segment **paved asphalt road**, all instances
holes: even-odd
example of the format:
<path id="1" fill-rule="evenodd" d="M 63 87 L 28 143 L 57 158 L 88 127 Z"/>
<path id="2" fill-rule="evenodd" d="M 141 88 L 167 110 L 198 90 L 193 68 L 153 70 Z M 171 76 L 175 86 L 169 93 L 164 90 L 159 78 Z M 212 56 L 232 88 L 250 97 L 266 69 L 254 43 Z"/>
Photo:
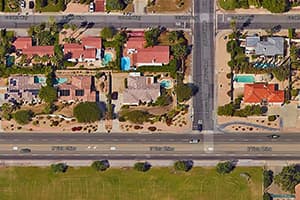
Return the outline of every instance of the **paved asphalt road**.
<path id="1" fill-rule="evenodd" d="M 220 29 L 230 29 L 230 22 L 231 20 L 235 20 L 240 28 L 241 27 L 248 29 L 268 29 L 273 28 L 279 25 L 280 25 L 280 27 L 285 29 L 290 28 L 300 28 L 300 14 L 296 15 L 288 14 L 284 15 L 270 14 L 218 14 L 217 17 L 217 28 Z"/>
<path id="2" fill-rule="evenodd" d="M 108 134 L 78 134 L 74 133 L 66 134 L 58 134 L 36 133 L 32 134 L 28 133 L 11 133 L 9 134 L 0 134 L 0 144 L 68 144 L 86 144 L 97 143 L 101 144 L 106 143 L 110 144 L 123 143 L 131 143 L 135 144 L 144 143 L 155 143 L 159 144 L 164 143 L 188 143 L 192 139 L 200 139 L 203 143 L 204 139 L 204 134 L 133 134 L 120 134 L 116 133 Z M 300 143 L 300 139 L 299 134 L 283 134 L 277 139 L 269 139 L 270 134 L 261 133 L 239 134 L 235 134 L 213 134 L 212 137 L 213 137 L 212 142 L 215 143 L 220 143 L 224 144 L 229 143 L 249 143 L 247 144 L 256 143 L 283 143 L 287 144 L 294 143 Z"/>
<path id="3" fill-rule="evenodd" d="M 195 19 L 199 19 L 194 21 L 193 26 L 194 39 L 193 46 L 193 82 L 199 89 L 197 93 L 193 99 L 193 128 L 194 130 L 198 129 L 198 120 L 202 120 L 202 125 L 203 130 L 214 130 L 214 120 L 213 122 L 214 114 L 214 48 L 215 44 L 214 43 L 215 32 L 214 25 L 214 1 L 201 0 L 197 1 L 194 1 L 194 15 Z"/>
<path id="4" fill-rule="evenodd" d="M 183 15 L 153 15 L 133 16 L 111 15 L 99 15 L 95 14 L 91 15 L 71 15 L 31 15 L 27 16 L 11 15 L 0 15 L 0 27 L 5 28 L 27 28 L 33 25 L 39 24 L 42 22 L 47 22 L 51 16 L 59 23 L 73 23 L 79 25 L 83 22 L 91 23 L 91 27 L 100 28 L 110 26 L 120 27 L 135 28 L 143 28 L 159 26 L 164 26 L 168 28 L 174 28 L 181 29 L 185 28 L 187 29 L 191 28 L 190 26 L 191 16 Z"/>

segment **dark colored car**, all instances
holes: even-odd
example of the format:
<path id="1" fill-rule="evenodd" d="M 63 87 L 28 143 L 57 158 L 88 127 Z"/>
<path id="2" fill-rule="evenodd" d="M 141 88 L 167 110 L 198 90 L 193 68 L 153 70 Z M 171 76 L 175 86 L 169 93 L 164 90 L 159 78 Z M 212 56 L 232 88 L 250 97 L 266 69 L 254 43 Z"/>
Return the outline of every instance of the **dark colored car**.
<path id="1" fill-rule="evenodd" d="M 33 9 L 34 7 L 34 1 L 29 1 L 29 9 Z"/>
<path id="2" fill-rule="evenodd" d="M 31 153 L 31 149 L 27 148 L 22 148 L 21 150 L 20 148 L 20 153 Z"/>
<path id="3" fill-rule="evenodd" d="M 203 124 L 202 120 L 198 120 L 198 125 L 197 123 L 198 129 L 200 132 L 201 132 L 203 128 L 203 127 L 202 123 Z"/>

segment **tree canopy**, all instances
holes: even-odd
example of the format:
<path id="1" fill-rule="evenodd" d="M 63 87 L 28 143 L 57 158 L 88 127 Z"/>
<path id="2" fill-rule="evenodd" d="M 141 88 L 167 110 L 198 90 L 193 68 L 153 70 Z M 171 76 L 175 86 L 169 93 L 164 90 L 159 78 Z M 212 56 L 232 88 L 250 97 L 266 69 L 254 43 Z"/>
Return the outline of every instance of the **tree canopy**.
<path id="1" fill-rule="evenodd" d="M 57 90 L 53 87 L 49 86 L 45 86 L 40 89 L 39 94 L 40 99 L 47 103 L 52 104 L 57 98 Z"/>
<path id="2" fill-rule="evenodd" d="M 161 32 L 160 28 L 156 27 L 157 28 L 152 28 L 149 30 L 145 32 L 145 37 L 144 35 L 146 42 L 146 46 L 148 47 L 153 46 L 158 44 L 158 39 L 161 33 Z"/>
<path id="3" fill-rule="evenodd" d="M 192 97 L 193 93 L 192 92 L 192 88 L 187 84 L 185 84 L 181 82 L 179 82 L 175 87 L 175 91 L 177 96 L 177 100 L 180 102 L 183 102 L 188 100 Z"/>
<path id="4" fill-rule="evenodd" d="M 94 161 L 91 166 L 91 167 L 97 171 L 105 171 L 108 167 L 109 169 L 109 164 L 108 160 L 102 160 L 98 161 Z"/>
<path id="5" fill-rule="evenodd" d="M 138 162 L 134 164 L 134 169 L 138 171 L 144 172 L 148 171 L 151 167 L 151 165 L 147 162 Z"/>
<path id="6" fill-rule="evenodd" d="M 227 161 L 225 162 L 221 162 L 217 164 L 216 169 L 218 173 L 223 174 L 230 173 L 234 168 L 234 166 L 232 162 L 231 161 Z"/>
<path id="7" fill-rule="evenodd" d="M 20 110 L 12 114 L 14 120 L 19 124 L 24 125 L 29 123 L 33 115 L 33 112 L 30 110 Z"/>
<path id="8" fill-rule="evenodd" d="M 116 32 L 115 28 L 111 27 L 104 27 L 101 31 L 101 37 L 106 40 L 108 39 L 112 39 L 116 33 Z"/>
<path id="9" fill-rule="evenodd" d="M 180 171 L 188 171 L 192 168 L 192 164 L 191 166 L 190 161 L 183 160 L 179 160 L 175 162 L 174 165 L 174 169 Z"/>
<path id="10" fill-rule="evenodd" d="M 288 165 L 290 166 L 285 166 L 280 173 L 275 176 L 275 183 L 279 185 L 285 191 L 287 191 L 293 193 L 295 192 L 295 186 L 300 183 L 300 166 L 296 165 Z"/>
<path id="11" fill-rule="evenodd" d="M 65 173 L 67 171 L 68 167 L 65 163 L 59 163 L 57 164 L 52 164 L 51 166 L 51 170 L 55 173 Z"/>
<path id="12" fill-rule="evenodd" d="M 103 116 L 103 115 L 97 104 L 94 102 L 81 102 L 74 108 L 73 113 L 76 118 L 78 122 L 83 123 L 89 123 L 94 122 L 100 120 Z"/>

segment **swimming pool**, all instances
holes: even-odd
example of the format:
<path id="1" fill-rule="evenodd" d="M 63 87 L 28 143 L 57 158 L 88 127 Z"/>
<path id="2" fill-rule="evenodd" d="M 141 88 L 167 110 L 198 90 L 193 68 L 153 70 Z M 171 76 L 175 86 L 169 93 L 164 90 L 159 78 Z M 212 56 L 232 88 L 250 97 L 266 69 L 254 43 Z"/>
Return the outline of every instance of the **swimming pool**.
<path id="1" fill-rule="evenodd" d="M 173 86 L 172 81 L 170 80 L 165 79 L 160 82 L 160 86 L 166 89 L 171 89 Z"/>
<path id="2" fill-rule="evenodd" d="M 106 53 L 104 56 L 103 60 L 101 61 L 103 61 L 103 65 L 107 65 L 108 63 L 112 61 L 112 54 L 110 53 Z"/>
<path id="3" fill-rule="evenodd" d="M 254 83 L 255 81 L 255 80 L 254 76 L 250 75 L 241 75 L 243 76 L 239 75 L 237 75 L 234 77 L 234 81 L 238 82 L 239 83 Z"/>
<path id="4" fill-rule="evenodd" d="M 46 82 L 46 78 L 44 77 L 34 76 L 34 83 L 45 84 Z"/>
<path id="5" fill-rule="evenodd" d="M 126 71 L 130 70 L 130 58 L 128 57 L 122 57 L 121 60 L 121 70 Z"/>

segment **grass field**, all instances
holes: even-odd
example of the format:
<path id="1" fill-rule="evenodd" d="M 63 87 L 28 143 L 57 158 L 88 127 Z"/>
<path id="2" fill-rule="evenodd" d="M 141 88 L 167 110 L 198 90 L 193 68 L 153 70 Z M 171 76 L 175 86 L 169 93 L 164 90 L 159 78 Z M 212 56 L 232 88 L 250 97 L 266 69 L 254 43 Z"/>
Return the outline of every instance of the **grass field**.
<path id="1" fill-rule="evenodd" d="M 10 168 L 0 168 L 0 199 L 7 200 L 71 200 L 172 200 L 262 200 L 262 168 L 237 168 L 231 174 L 225 175 L 218 175 L 213 168 L 195 168 L 186 173 L 175 173 L 171 168 L 154 168 L 145 173 L 135 171 L 131 169 L 110 169 L 105 172 L 96 172 L 92 169 L 88 167 L 84 168 L 69 168 L 65 174 L 53 174 L 49 168 L 38 168 L 32 167 L 29 168 L 15 167 Z M 246 172 L 252 177 L 249 183 L 239 174 Z"/>

